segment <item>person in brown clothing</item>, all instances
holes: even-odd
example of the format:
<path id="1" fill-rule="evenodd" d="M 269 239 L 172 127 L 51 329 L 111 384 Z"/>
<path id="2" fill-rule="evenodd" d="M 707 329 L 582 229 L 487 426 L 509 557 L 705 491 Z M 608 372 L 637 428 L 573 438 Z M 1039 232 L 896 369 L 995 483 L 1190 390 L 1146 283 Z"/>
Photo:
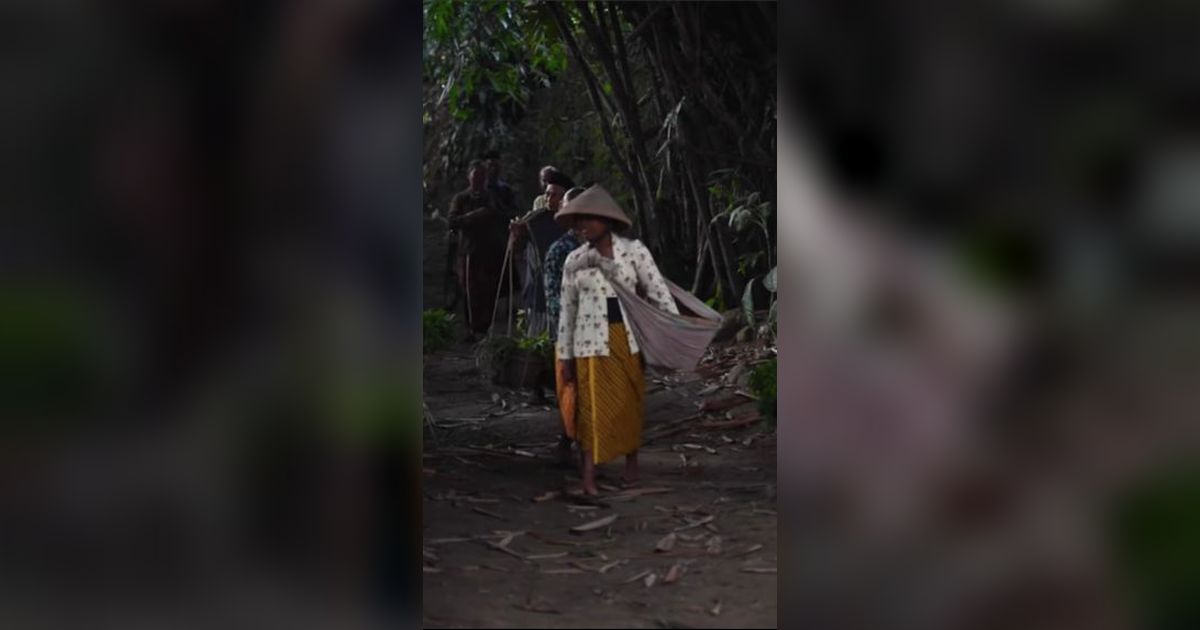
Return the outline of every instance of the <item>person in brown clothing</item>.
<path id="1" fill-rule="evenodd" d="M 494 195 L 486 189 L 487 165 L 480 160 L 473 160 L 469 165 L 468 179 L 469 187 L 452 198 L 448 216 L 450 228 L 458 233 L 458 256 L 456 262 L 456 274 L 467 298 L 466 303 L 467 323 L 469 330 L 468 340 L 473 340 L 475 335 L 485 335 L 491 326 L 507 236 L 507 219 L 501 212 Z"/>

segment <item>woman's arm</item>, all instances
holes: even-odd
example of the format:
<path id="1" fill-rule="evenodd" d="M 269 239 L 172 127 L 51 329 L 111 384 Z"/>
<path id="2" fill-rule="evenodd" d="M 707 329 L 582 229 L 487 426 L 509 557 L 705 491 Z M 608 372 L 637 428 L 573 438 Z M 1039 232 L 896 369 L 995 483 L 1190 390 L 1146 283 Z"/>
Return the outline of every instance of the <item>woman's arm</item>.
<path id="1" fill-rule="evenodd" d="M 641 241 L 634 241 L 633 251 L 631 253 L 639 284 L 645 289 L 647 299 L 661 310 L 677 315 L 679 314 L 678 308 L 666 282 L 647 247 Z"/>
<path id="2" fill-rule="evenodd" d="M 557 334 L 558 318 L 560 311 L 561 298 L 562 272 L 561 256 L 557 243 L 551 246 L 545 257 L 543 264 L 543 281 L 546 303 L 547 313 L 549 317 L 550 325 L 555 326 L 556 338 Z"/>
<path id="3" fill-rule="evenodd" d="M 557 348 L 558 358 L 569 361 L 573 358 L 573 346 L 575 323 L 578 307 L 578 289 L 575 279 L 575 274 L 563 273 L 560 292 L 560 311 L 558 323 Z"/>
<path id="4" fill-rule="evenodd" d="M 464 213 L 461 202 L 462 198 L 456 195 L 451 201 L 449 210 L 447 215 L 448 221 L 448 226 L 452 229 L 457 229 L 463 226 L 462 218 Z"/>

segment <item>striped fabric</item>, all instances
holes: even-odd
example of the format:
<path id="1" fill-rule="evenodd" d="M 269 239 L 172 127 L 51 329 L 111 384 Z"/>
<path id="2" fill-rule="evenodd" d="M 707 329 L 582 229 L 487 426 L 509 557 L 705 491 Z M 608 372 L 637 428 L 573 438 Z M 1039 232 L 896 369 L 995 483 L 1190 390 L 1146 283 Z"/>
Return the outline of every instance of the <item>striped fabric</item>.
<path id="1" fill-rule="evenodd" d="M 555 366 L 556 398 L 558 402 L 563 425 L 564 434 L 573 440 L 576 436 L 576 410 L 577 388 L 576 384 L 566 382 L 564 372 L 565 362 L 559 359 L 556 350 L 555 355 Z"/>
<path id="2" fill-rule="evenodd" d="M 645 387 L 644 375 L 638 356 L 631 353 L 623 323 L 609 324 L 610 355 L 576 358 L 576 374 L 578 386 L 577 399 L 576 434 L 582 449 L 593 453 L 595 463 L 600 464 L 630 453 L 640 447 L 643 418 Z"/>

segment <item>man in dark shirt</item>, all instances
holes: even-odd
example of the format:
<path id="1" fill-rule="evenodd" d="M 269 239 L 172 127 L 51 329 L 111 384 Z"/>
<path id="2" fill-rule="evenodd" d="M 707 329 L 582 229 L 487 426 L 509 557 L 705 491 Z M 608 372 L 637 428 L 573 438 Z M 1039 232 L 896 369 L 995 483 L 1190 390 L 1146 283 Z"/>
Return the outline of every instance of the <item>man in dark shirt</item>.
<path id="1" fill-rule="evenodd" d="M 470 163 L 468 179 L 469 187 L 452 198 L 448 216 L 450 228 L 458 232 L 458 257 L 456 263 L 456 272 L 467 299 L 466 303 L 467 323 L 469 330 L 468 340 L 473 342 L 475 335 L 485 335 L 491 327 L 505 249 L 508 219 L 502 214 L 495 193 L 486 189 L 486 165 L 479 159 Z"/>
<path id="2" fill-rule="evenodd" d="M 501 157 L 498 151 L 492 150 L 484 154 L 483 158 L 485 162 L 487 175 L 486 184 L 487 190 L 494 193 L 497 201 L 498 208 L 508 221 L 518 216 L 518 210 L 513 189 L 506 182 L 501 179 Z"/>
<path id="3" fill-rule="evenodd" d="M 542 279 L 542 263 L 549 248 L 566 230 L 554 221 L 554 215 L 558 210 L 564 194 L 573 184 L 569 177 L 555 170 L 548 176 L 545 191 L 546 207 L 536 207 L 510 226 L 514 250 L 514 260 L 521 260 L 522 302 L 526 310 L 530 335 L 537 335 L 547 330 L 545 294 Z"/>

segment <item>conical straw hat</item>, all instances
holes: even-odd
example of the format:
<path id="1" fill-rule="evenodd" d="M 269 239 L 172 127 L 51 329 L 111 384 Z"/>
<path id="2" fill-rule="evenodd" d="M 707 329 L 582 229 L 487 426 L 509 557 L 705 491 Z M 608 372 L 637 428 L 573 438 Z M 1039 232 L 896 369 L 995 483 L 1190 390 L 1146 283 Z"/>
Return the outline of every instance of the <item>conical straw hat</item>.
<path id="1" fill-rule="evenodd" d="M 621 222 L 632 228 L 631 221 L 612 197 L 605 189 L 598 185 L 594 185 L 563 205 L 554 218 L 561 226 L 569 227 L 570 215 L 590 215 L 608 218 Z"/>

